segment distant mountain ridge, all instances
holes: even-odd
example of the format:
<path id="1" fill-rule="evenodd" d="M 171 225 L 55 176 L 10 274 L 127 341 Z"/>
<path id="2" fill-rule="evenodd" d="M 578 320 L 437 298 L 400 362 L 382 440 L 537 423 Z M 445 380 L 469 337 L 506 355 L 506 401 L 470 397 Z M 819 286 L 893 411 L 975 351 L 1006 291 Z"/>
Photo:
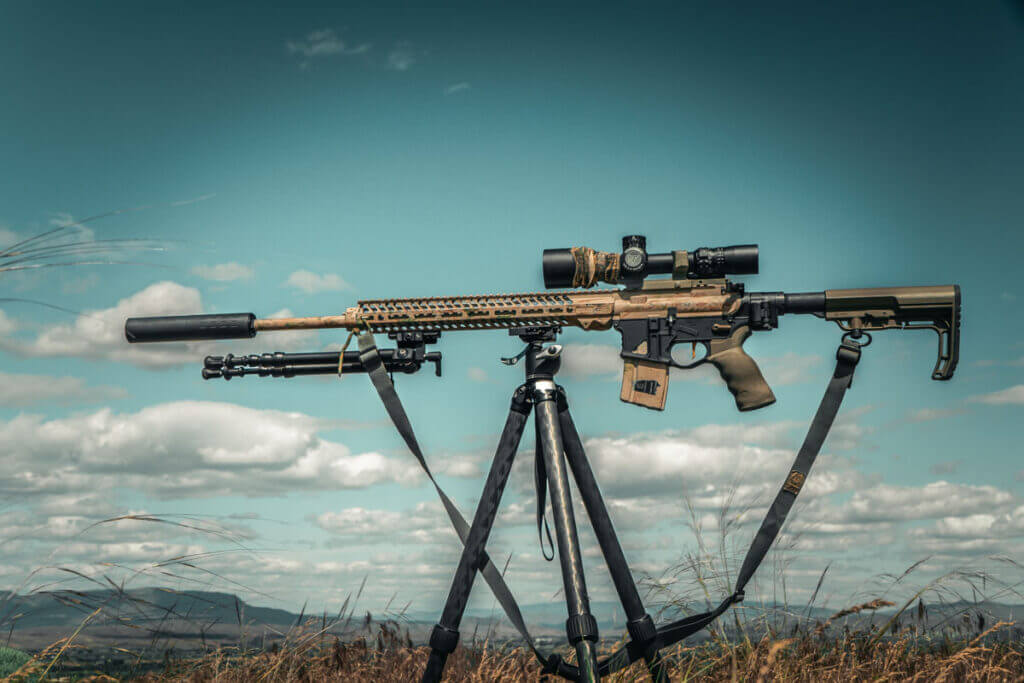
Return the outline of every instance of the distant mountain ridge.
<path id="1" fill-rule="evenodd" d="M 60 591 L 0 598 L 0 633 L 8 633 L 12 643 L 31 649 L 40 649 L 76 630 L 88 617 L 88 626 L 77 641 L 88 647 L 168 647 L 183 650 L 202 649 L 219 645 L 237 645 L 240 641 L 268 645 L 303 623 L 315 618 L 317 630 L 324 626 L 323 616 L 249 604 L 232 593 L 208 591 L 177 591 L 165 588 L 152 587 L 124 590 Z M 946 623 L 974 628 L 979 624 L 1015 620 L 1024 614 L 1024 606 L 983 602 L 929 605 L 920 625 L 930 627 Z M 554 643 L 564 641 L 565 605 L 559 601 L 522 605 L 522 614 L 540 642 Z M 761 617 L 778 629 L 780 620 L 797 618 L 810 624 L 824 622 L 837 611 L 831 608 L 782 607 L 751 602 L 743 603 L 744 621 L 757 624 Z M 461 629 L 468 639 L 473 634 L 495 640 L 518 640 L 518 636 L 497 606 L 468 610 Z M 367 623 L 365 609 L 335 622 L 338 612 L 326 615 L 327 633 L 345 640 L 374 633 L 374 622 Z M 610 601 L 595 601 L 590 604 L 603 636 L 614 639 L 625 632 L 625 618 L 620 604 Z M 419 610 L 400 617 L 414 643 L 425 643 L 437 616 L 433 611 Z M 865 611 L 839 621 L 855 629 L 886 622 L 896 608 L 873 612 Z M 655 621 L 662 623 L 685 616 L 680 610 L 668 610 Z M 901 617 L 907 623 L 917 617 L 909 612 Z M 731 629 L 732 619 L 723 624 Z M 386 615 L 372 615 L 377 620 Z"/>
<path id="2" fill-rule="evenodd" d="M 12 620 L 16 628 L 48 627 L 77 625 L 93 611 L 102 606 L 104 611 L 91 621 L 101 623 L 129 618 L 134 622 L 172 618 L 193 619 L 199 622 L 218 621 L 237 624 L 239 620 L 278 625 L 295 623 L 299 615 L 281 609 L 249 605 L 233 594 L 208 591 L 176 591 L 163 588 L 152 587 L 124 590 L 64 591 L 26 595 L 15 595 L 0 603 L 0 624 L 9 629 Z"/>

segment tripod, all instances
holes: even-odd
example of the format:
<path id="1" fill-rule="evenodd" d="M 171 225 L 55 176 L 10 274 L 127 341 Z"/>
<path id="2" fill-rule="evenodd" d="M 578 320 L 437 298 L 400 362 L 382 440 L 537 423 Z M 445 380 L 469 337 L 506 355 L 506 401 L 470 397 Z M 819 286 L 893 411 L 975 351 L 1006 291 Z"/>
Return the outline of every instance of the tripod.
<path id="1" fill-rule="evenodd" d="M 654 681 L 668 681 L 660 656 L 661 638 L 643 605 L 569 411 L 564 390 L 553 381 L 560 366 L 561 346 L 552 343 L 560 329 L 552 327 L 528 327 L 509 330 L 528 345 L 515 359 L 505 359 L 509 365 L 524 357 L 526 382 L 513 393 L 510 411 L 439 622 L 434 626 L 429 642 L 431 650 L 422 682 L 440 682 L 447 656 L 457 647 L 460 625 L 477 572 L 486 561 L 485 548 L 528 416 L 533 410 L 537 435 L 538 460 L 536 464 L 538 501 L 542 507 L 544 486 L 550 491 L 557 546 L 568 613 L 566 628 L 568 639 L 575 649 L 580 681 L 597 681 L 600 675 L 597 659 L 598 625 L 590 610 L 574 513 L 570 493 L 567 466 L 572 472 L 627 619 L 627 628 L 633 643 L 639 647 Z"/>

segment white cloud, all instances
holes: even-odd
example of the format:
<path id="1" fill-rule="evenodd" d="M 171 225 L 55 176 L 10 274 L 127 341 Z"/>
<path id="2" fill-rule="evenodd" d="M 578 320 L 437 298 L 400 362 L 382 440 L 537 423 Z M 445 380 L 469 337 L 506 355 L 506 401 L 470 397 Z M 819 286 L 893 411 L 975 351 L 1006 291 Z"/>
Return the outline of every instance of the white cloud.
<path id="1" fill-rule="evenodd" d="M 597 437 L 584 440 L 584 446 L 599 480 L 610 495 L 620 498 L 657 495 L 674 496 L 681 500 L 685 496 L 700 508 L 716 509 L 734 492 L 739 500 L 764 498 L 777 487 L 792 463 L 794 451 L 784 448 L 754 445 L 751 441 L 769 433 L 777 442 L 781 440 L 772 426 L 756 426 L 747 433 L 748 427 L 737 425 L 722 431 L 731 432 L 727 438 L 711 438 L 712 426 L 681 433 L 632 434 L 627 437 Z M 807 490 L 815 495 L 850 489 L 860 479 L 845 459 L 822 455 L 813 478 L 808 479 Z"/>
<path id="2" fill-rule="evenodd" d="M 904 521 L 961 517 L 990 512 L 994 509 L 1011 504 L 1015 497 L 1008 492 L 992 486 L 977 486 L 952 483 L 940 480 L 921 486 L 899 486 L 883 484 L 855 492 L 850 501 L 839 508 L 839 514 L 847 520 L 859 522 Z"/>
<path id="3" fill-rule="evenodd" d="M 124 323 L 128 317 L 199 314 L 204 312 L 199 291 L 170 281 L 163 281 L 151 285 L 109 308 L 84 312 L 71 323 L 52 325 L 43 329 L 34 339 L 28 340 L 13 336 L 18 326 L 0 311 L 0 348 L 20 355 L 34 357 L 54 357 L 65 356 L 126 362 L 149 369 L 158 369 L 200 362 L 204 355 L 223 355 L 225 347 L 217 342 L 187 342 L 144 344 L 129 344 L 124 336 Z M 232 341 L 234 353 L 254 353 L 266 350 L 290 350 L 312 344 L 317 335 L 316 331 L 302 331 L 276 335 L 261 335 L 253 339 Z M 289 311 L 280 311 L 276 315 L 288 317 Z"/>
<path id="4" fill-rule="evenodd" d="M 199 265 L 193 267 L 191 272 L 201 278 L 214 281 L 224 281 L 245 280 L 250 279 L 254 276 L 254 272 L 253 268 L 232 261 L 230 262 L 212 265 L 213 266 Z"/>
<path id="5" fill-rule="evenodd" d="M 286 286 L 293 287 L 310 294 L 328 291 L 338 291 L 351 288 L 339 275 L 328 273 L 320 275 L 307 270 L 299 270 L 290 274 L 285 283 Z"/>
<path id="6" fill-rule="evenodd" d="M 1003 405 L 1007 404 L 1018 405 L 1024 404 L 1024 384 L 1020 384 L 1003 390 L 981 395 L 971 396 L 968 401 L 995 405 Z"/>
<path id="7" fill-rule="evenodd" d="M 93 359 L 102 358 L 157 367 L 173 365 L 188 361 L 195 362 L 197 356 L 184 344 L 145 346 L 130 346 L 124 338 L 124 322 L 128 317 L 154 315 L 196 314 L 202 312 L 199 291 L 166 281 L 154 284 L 106 309 L 85 312 L 69 324 L 59 324 L 45 328 L 31 343 L 11 338 L 0 338 L 0 347 L 23 355 L 48 357 L 59 356 L 74 356 Z"/>
<path id="8" fill-rule="evenodd" d="M 470 90 L 471 88 L 471 84 L 467 82 L 459 82 L 448 85 L 444 90 L 444 95 L 450 95 Z"/>
<path id="9" fill-rule="evenodd" d="M 338 36 L 334 29 L 326 28 L 312 31 L 303 39 L 285 42 L 286 50 L 291 54 L 300 55 L 308 59 L 339 55 L 354 55 L 366 53 L 371 49 L 371 43 L 361 43 L 353 46 L 348 44 Z"/>
<path id="10" fill-rule="evenodd" d="M 390 69 L 401 71 L 405 71 L 411 68 L 418 60 L 419 54 L 411 42 L 401 41 L 394 45 L 388 55 L 387 62 Z"/>
<path id="11" fill-rule="evenodd" d="M 357 507 L 321 513 L 314 520 L 317 526 L 349 544 L 434 544 L 440 542 L 450 542 L 457 539 L 449 521 L 439 503 L 432 501 L 417 504 L 413 509 L 402 510 L 372 509 Z"/>
<path id="12" fill-rule="evenodd" d="M 561 372 L 567 376 L 578 379 L 586 378 L 592 376 L 618 374 L 622 373 L 622 361 L 617 347 L 601 344 L 566 344 L 563 346 Z"/>
<path id="13" fill-rule="evenodd" d="M 46 401 L 59 404 L 82 403 L 95 403 L 124 397 L 128 393 L 121 388 L 109 386 L 89 386 L 83 379 L 69 376 L 59 377 L 55 376 L 7 373 L 0 371 L 0 406 L 11 407 L 22 407 Z"/>
<path id="14" fill-rule="evenodd" d="M 7 494 L 46 495 L 109 490 L 114 486 L 132 488 L 163 498 L 203 497 L 217 495 L 281 495 L 291 491 L 363 488 L 380 483 L 418 484 L 420 473 L 410 458 L 391 458 L 375 452 L 355 453 L 342 444 L 322 439 L 316 433 L 332 424 L 303 414 L 256 409 L 220 402 L 183 401 L 154 405 L 133 413 L 116 413 L 110 409 L 51 420 L 23 414 L 0 424 L 0 441 L 6 445 L 5 478 L 0 490 Z"/>

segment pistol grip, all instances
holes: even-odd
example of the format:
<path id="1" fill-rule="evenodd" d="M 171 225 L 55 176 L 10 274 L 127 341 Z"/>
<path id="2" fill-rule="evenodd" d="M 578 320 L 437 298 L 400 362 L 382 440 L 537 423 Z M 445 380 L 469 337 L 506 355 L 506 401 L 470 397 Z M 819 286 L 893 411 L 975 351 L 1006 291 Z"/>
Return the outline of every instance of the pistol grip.
<path id="1" fill-rule="evenodd" d="M 663 410 L 666 401 L 669 378 L 669 369 L 667 365 L 650 361 L 633 359 L 624 359 L 623 378 L 620 396 L 622 401 L 657 410 Z"/>
<path id="2" fill-rule="evenodd" d="M 749 326 L 742 326 L 735 329 L 729 338 L 710 341 L 710 352 L 707 358 L 719 371 L 728 388 L 735 398 L 739 411 L 750 411 L 772 404 L 776 399 L 754 360 L 743 350 L 742 345 L 751 334 Z"/>

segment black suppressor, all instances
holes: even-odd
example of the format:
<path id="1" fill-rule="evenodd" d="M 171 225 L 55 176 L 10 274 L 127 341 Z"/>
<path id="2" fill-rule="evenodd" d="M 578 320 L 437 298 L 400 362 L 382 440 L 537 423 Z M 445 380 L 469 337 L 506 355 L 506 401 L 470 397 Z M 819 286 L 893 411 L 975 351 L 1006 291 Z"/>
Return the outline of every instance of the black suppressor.
<path id="1" fill-rule="evenodd" d="M 544 250 L 542 264 L 545 287 L 553 289 L 591 287 L 600 282 L 638 286 L 639 281 L 650 275 L 671 274 L 675 277 L 700 278 L 722 277 L 730 274 L 739 275 L 758 273 L 758 245 L 741 245 L 712 248 L 699 248 L 693 251 L 678 251 L 649 255 L 645 250 L 646 240 L 640 235 L 624 237 L 624 253 L 600 252 L 587 247 Z"/>
<path id="2" fill-rule="evenodd" d="M 241 339 L 254 337 L 256 333 L 255 326 L 256 316 L 252 313 L 233 313 L 231 314 L 215 314 L 159 317 L 129 318 L 125 325 L 125 336 L 130 343 L 230 339 Z"/>

